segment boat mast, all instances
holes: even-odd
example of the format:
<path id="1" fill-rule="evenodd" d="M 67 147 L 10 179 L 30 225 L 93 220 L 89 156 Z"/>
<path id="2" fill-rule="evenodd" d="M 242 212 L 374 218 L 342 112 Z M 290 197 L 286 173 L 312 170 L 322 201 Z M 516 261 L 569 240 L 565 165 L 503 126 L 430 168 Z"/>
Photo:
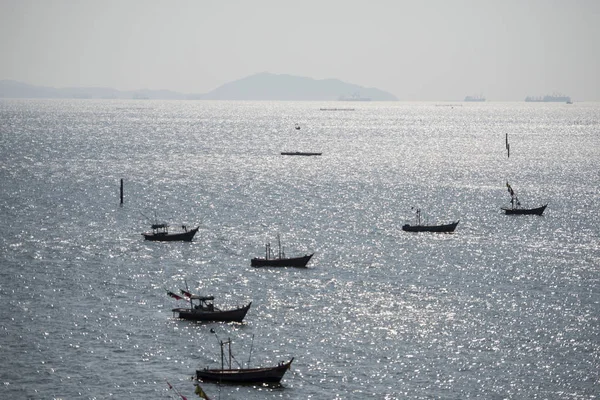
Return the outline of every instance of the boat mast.
<path id="1" fill-rule="evenodd" d="M 278 243 L 278 258 L 281 259 L 282 257 L 282 252 L 281 245 L 280 236 L 278 233 L 277 237 Z"/>
<path id="2" fill-rule="evenodd" d="M 247 368 L 250 368 L 250 363 L 253 347 L 254 338 L 254 334 L 253 333 L 251 345 L 249 356 L 249 358 L 247 364 Z"/>
<path id="3" fill-rule="evenodd" d="M 222 364 L 221 370 L 224 370 L 224 345 L 226 344 L 228 345 L 229 365 L 229 369 L 232 369 L 232 365 L 231 362 L 232 358 L 231 347 L 231 340 L 230 338 L 225 342 L 221 341 L 220 343 L 221 347 L 221 366 Z"/>

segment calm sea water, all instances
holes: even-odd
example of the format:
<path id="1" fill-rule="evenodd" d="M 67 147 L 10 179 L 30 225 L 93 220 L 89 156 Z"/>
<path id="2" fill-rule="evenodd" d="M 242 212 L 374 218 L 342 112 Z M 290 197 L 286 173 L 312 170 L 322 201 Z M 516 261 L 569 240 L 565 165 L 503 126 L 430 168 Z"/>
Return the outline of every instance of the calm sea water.
<path id="1" fill-rule="evenodd" d="M 195 398 L 192 377 L 196 368 L 220 365 L 219 339 L 232 338 L 235 358 L 242 364 L 269 365 L 296 357 L 280 388 L 201 385 L 212 399 L 594 399 L 600 397 L 600 104 L 454 103 L 187 102 L 88 100 L 4 100 L 0 102 L 0 244 L 1 398 L 28 399 L 152 399 L 177 398 L 166 380 L 189 398 Z M 164 291 L 182 289 L 186 284 L 196 293 L 216 296 L 217 305 L 226 308 L 254 301 L 244 324 L 197 324 L 173 319 L 171 308 L 181 305 Z M 308 269 L 252 269 L 249 261 L 280 233 L 288 255 L 316 253 Z M 193 243 L 150 243 L 140 236 L 154 217 L 172 223 L 202 226 Z M 415 217 L 412 207 L 420 207 L 427 223 L 461 221 L 454 235 L 410 234 L 400 228 Z M 526 206 L 549 204 L 543 217 L 502 215 L 499 207 L 508 205 L 507 179 Z M 322 157 L 284 157 L 280 151 L 319 151 Z M 125 181 L 125 205 L 119 206 L 119 180 Z M 511 147 L 509 159 L 504 142 L 507 133 Z M 349 106 L 353 111 L 322 111 Z"/>

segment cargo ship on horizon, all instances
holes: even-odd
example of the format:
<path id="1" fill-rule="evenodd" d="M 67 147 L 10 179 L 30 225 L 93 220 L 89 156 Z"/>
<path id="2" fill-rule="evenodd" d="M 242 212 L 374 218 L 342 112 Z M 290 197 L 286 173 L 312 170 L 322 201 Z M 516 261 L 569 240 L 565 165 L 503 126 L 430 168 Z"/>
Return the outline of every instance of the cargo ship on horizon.
<path id="1" fill-rule="evenodd" d="M 486 100 L 486 98 L 481 95 L 477 95 L 479 96 L 466 96 L 464 99 L 465 102 L 485 102 Z"/>
<path id="2" fill-rule="evenodd" d="M 560 93 L 555 93 L 551 95 L 539 96 L 538 97 L 532 96 L 527 96 L 525 99 L 526 102 L 563 102 L 571 104 L 572 102 L 570 97 Z"/>

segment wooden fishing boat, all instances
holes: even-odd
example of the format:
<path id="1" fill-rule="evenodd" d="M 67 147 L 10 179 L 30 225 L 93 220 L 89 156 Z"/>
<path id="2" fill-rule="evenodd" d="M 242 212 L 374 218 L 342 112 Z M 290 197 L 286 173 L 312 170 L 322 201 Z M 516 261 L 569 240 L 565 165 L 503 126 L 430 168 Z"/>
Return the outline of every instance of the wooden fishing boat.
<path id="1" fill-rule="evenodd" d="M 300 156 L 320 156 L 323 154 L 320 152 L 301 152 L 295 151 L 297 152 L 281 152 L 281 155 Z"/>
<path id="2" fill-rule="evenodd" d="M 277 255 L 273 256 L 270 243 L 265 244 L 265 258 L 251 258 L 251 267 L 306 267 L 306 266 L 314 254 L 306 255 L 298 257 L 286 257 L 283 249 L 281 245 L 280 235 L 277 235 L 278 247 Z"/>
<path id="3" fill-rule="evenodd" d="M 524 208 L 520 207 L 508 208 L 500 208 L 508 215 L 536 215 L 541 216 L 545 210 L 547 206 L 547 204 L 536 208 Z"/>
<path id="4" fill-rule="evenodd" d="M 181 290 L 182 294 L 186 297 L 189 302 L 189 307 L 181 308 L 173 308 L 172 311 L 175 317 L 178 318 L 194 321 L 211 322 L 215 321 L 222 322 L 242 322 L 251 306 L 252 302 L 243 307 L 227 310 L 222 310 L 214 306 L 214 296 L 203 296 L 193 295 L 187 291 Z M 168 295 L 177 299 L 185 299 L 171 292 L 167 292 Z"/>
<path id="5" fill-rule="evenodd" d="M 198 227 L 188 230 L 187 226 L 183 225 L 182 224 L 181 231 L 175 232 L 169 232 L 169 224 L 152 224 L 151 227 L 152 231 L 143 233 L 142 234 L 146 240 L 153 241 L 191 241 L 199 229 Z"/>
<path id="6" fill-rule="evenodd" d="M 452 233 L 456 228 L 459 222 L 460 221 L 456 221 L 449 224 L 437 225 L 412 225 L 406 224 L 402 226 L 402 230 L 409 232 L 429 232 L 448 233 Z"/>
<path id="7" fill-rule="evenodd" d="M 416 224 L 414 225 L 406 224 L 402 226 L 402 230 L 409 232 L 426 232 L 449 233 L 453 233 L 460 221 L 456 221 L 448 224 L 436 225 L 423 225 L 421 222 L 421 210 L 417 208 L 416 213 Z"/>
<path id="8" fill-rule="evenodd" d="M 539 207 L 531 208 L 523 208 L 516 194 L 508 182 L 506 184 L 508 191 L 511 196 L 511 208 L 503 207 L 500 208 L 505 212 L 506 215 L 536 215 L 541 216 L 545 210 L 548 204 Z"/>
<path id="9" fill-rule="evenodd" d="M 221 369 L 210 369 L 208 368 L 196 370 L 196 380 L 233 384 L 246 384 L 279 383 L 283 377 L 286 371 L 290 368 L 294 358 L 287 362 L 280 362 L 278 365 L 270 367 L 248 368 L 241 368 L 236 369 L 232 368 L 231 338 L 227 342 L 220 341 L 221 349 Z M 229 362 L 228 368 L 225 368 L 225 362 L 224 345 L 228 345 L 229 351 L 228 363 Z"/>

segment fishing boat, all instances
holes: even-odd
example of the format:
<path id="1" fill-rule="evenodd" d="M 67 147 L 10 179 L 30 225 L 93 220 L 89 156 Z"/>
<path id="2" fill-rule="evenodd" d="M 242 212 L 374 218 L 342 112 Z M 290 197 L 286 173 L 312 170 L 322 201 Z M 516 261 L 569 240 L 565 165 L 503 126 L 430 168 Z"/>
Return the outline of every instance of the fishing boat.
<path id="1" fill-rule="evenodd" d="M 265 245 L 265 258 L 251 258 L 251 267 L 305 267 L 315 253 L 298 257 L 292 257 L 290 258 L 286 257 L 284 250 L 281 245 L 280 235 L 277 235 L 278 249 L 277 255 L 273 255 L 270 242 Z"/>
<path id="2" fill-rule="evenodd" d="M 539 207 L 531 208 L 523 208 L 516 194 L 508 182 L 506 182 L 507 189 L 511 197 L 511 208 L 501 207 L 501 209 L 508 215 L 536 215 L 541 216 L 545 210 L 548 204 Z"/>
<path id="3" fill-rule="evenodd" d="M 243 307 L 227 310 L 222 310 L 214 306 L 214 296 L 202 296 L 194 295 L 182 289 L 181 292 L 189 302 L 189 307 L 181 308 L 173 308 L 172 310 L 174 317 L 193 321 L 212 322 L 216 321 L 221 322 L 242 322 L 251 306 L 252 302 Z M 168 295 L 179 300 L 185 299 L 172 292 L 168 291 Z"/>
<path id="4" fill-rule="evenodd" d="M 320 152 L 301 152 L 295 151 L 297 152 L 281 152 L 281 155 L 300 156 L 320 156 L 323 154 Z"/>
<path id="5" fill-rule="evenodd" d="M 169 231 L 169 225 L 164 223 L 160 224 L 152 224 L 151 227 L 152 231 L 143 233 L 142 234 L 146 240 L 155 241 L 191 241 L 199 229 L 199 227 L 188 230 L 187 226 L 183 225 L 181 227 L 181 231 L 173 232 Z"/>
<path id="6" fill-rule="evenodd" d="M 233 384 L 258 384 L 267 383 L 276 384 L 280 382 L 286 371 L 290 368 L 294 358 L 287 362 L 281 362 L 275 366 L 270 367 L 248 368 L 233 368 L 232 363 L 233 356 L 231 350 L 231 338 L 226 341 L 220 341 L 221 351 L 221 369 L 211 369 L 207 368 L 196 371 L 196 380 Z M 225 368 L 225 359 L 224 346 L 228 344 L 228 368 Z"/>
<path id="7" fill-rule="evenodd" d="M 448 224 L 436 225 L 426 225 L 422 224 L 421 219 L 421 210 L 417 208 L 416 213 L 416 224 L 414 225 L 406 224 L 402 226 L 402 230 L 409 232 L 427 232 L 448 233 L 452 233 L 456 228 L 459 222 L 460 221 L 456 221 Z"/>

